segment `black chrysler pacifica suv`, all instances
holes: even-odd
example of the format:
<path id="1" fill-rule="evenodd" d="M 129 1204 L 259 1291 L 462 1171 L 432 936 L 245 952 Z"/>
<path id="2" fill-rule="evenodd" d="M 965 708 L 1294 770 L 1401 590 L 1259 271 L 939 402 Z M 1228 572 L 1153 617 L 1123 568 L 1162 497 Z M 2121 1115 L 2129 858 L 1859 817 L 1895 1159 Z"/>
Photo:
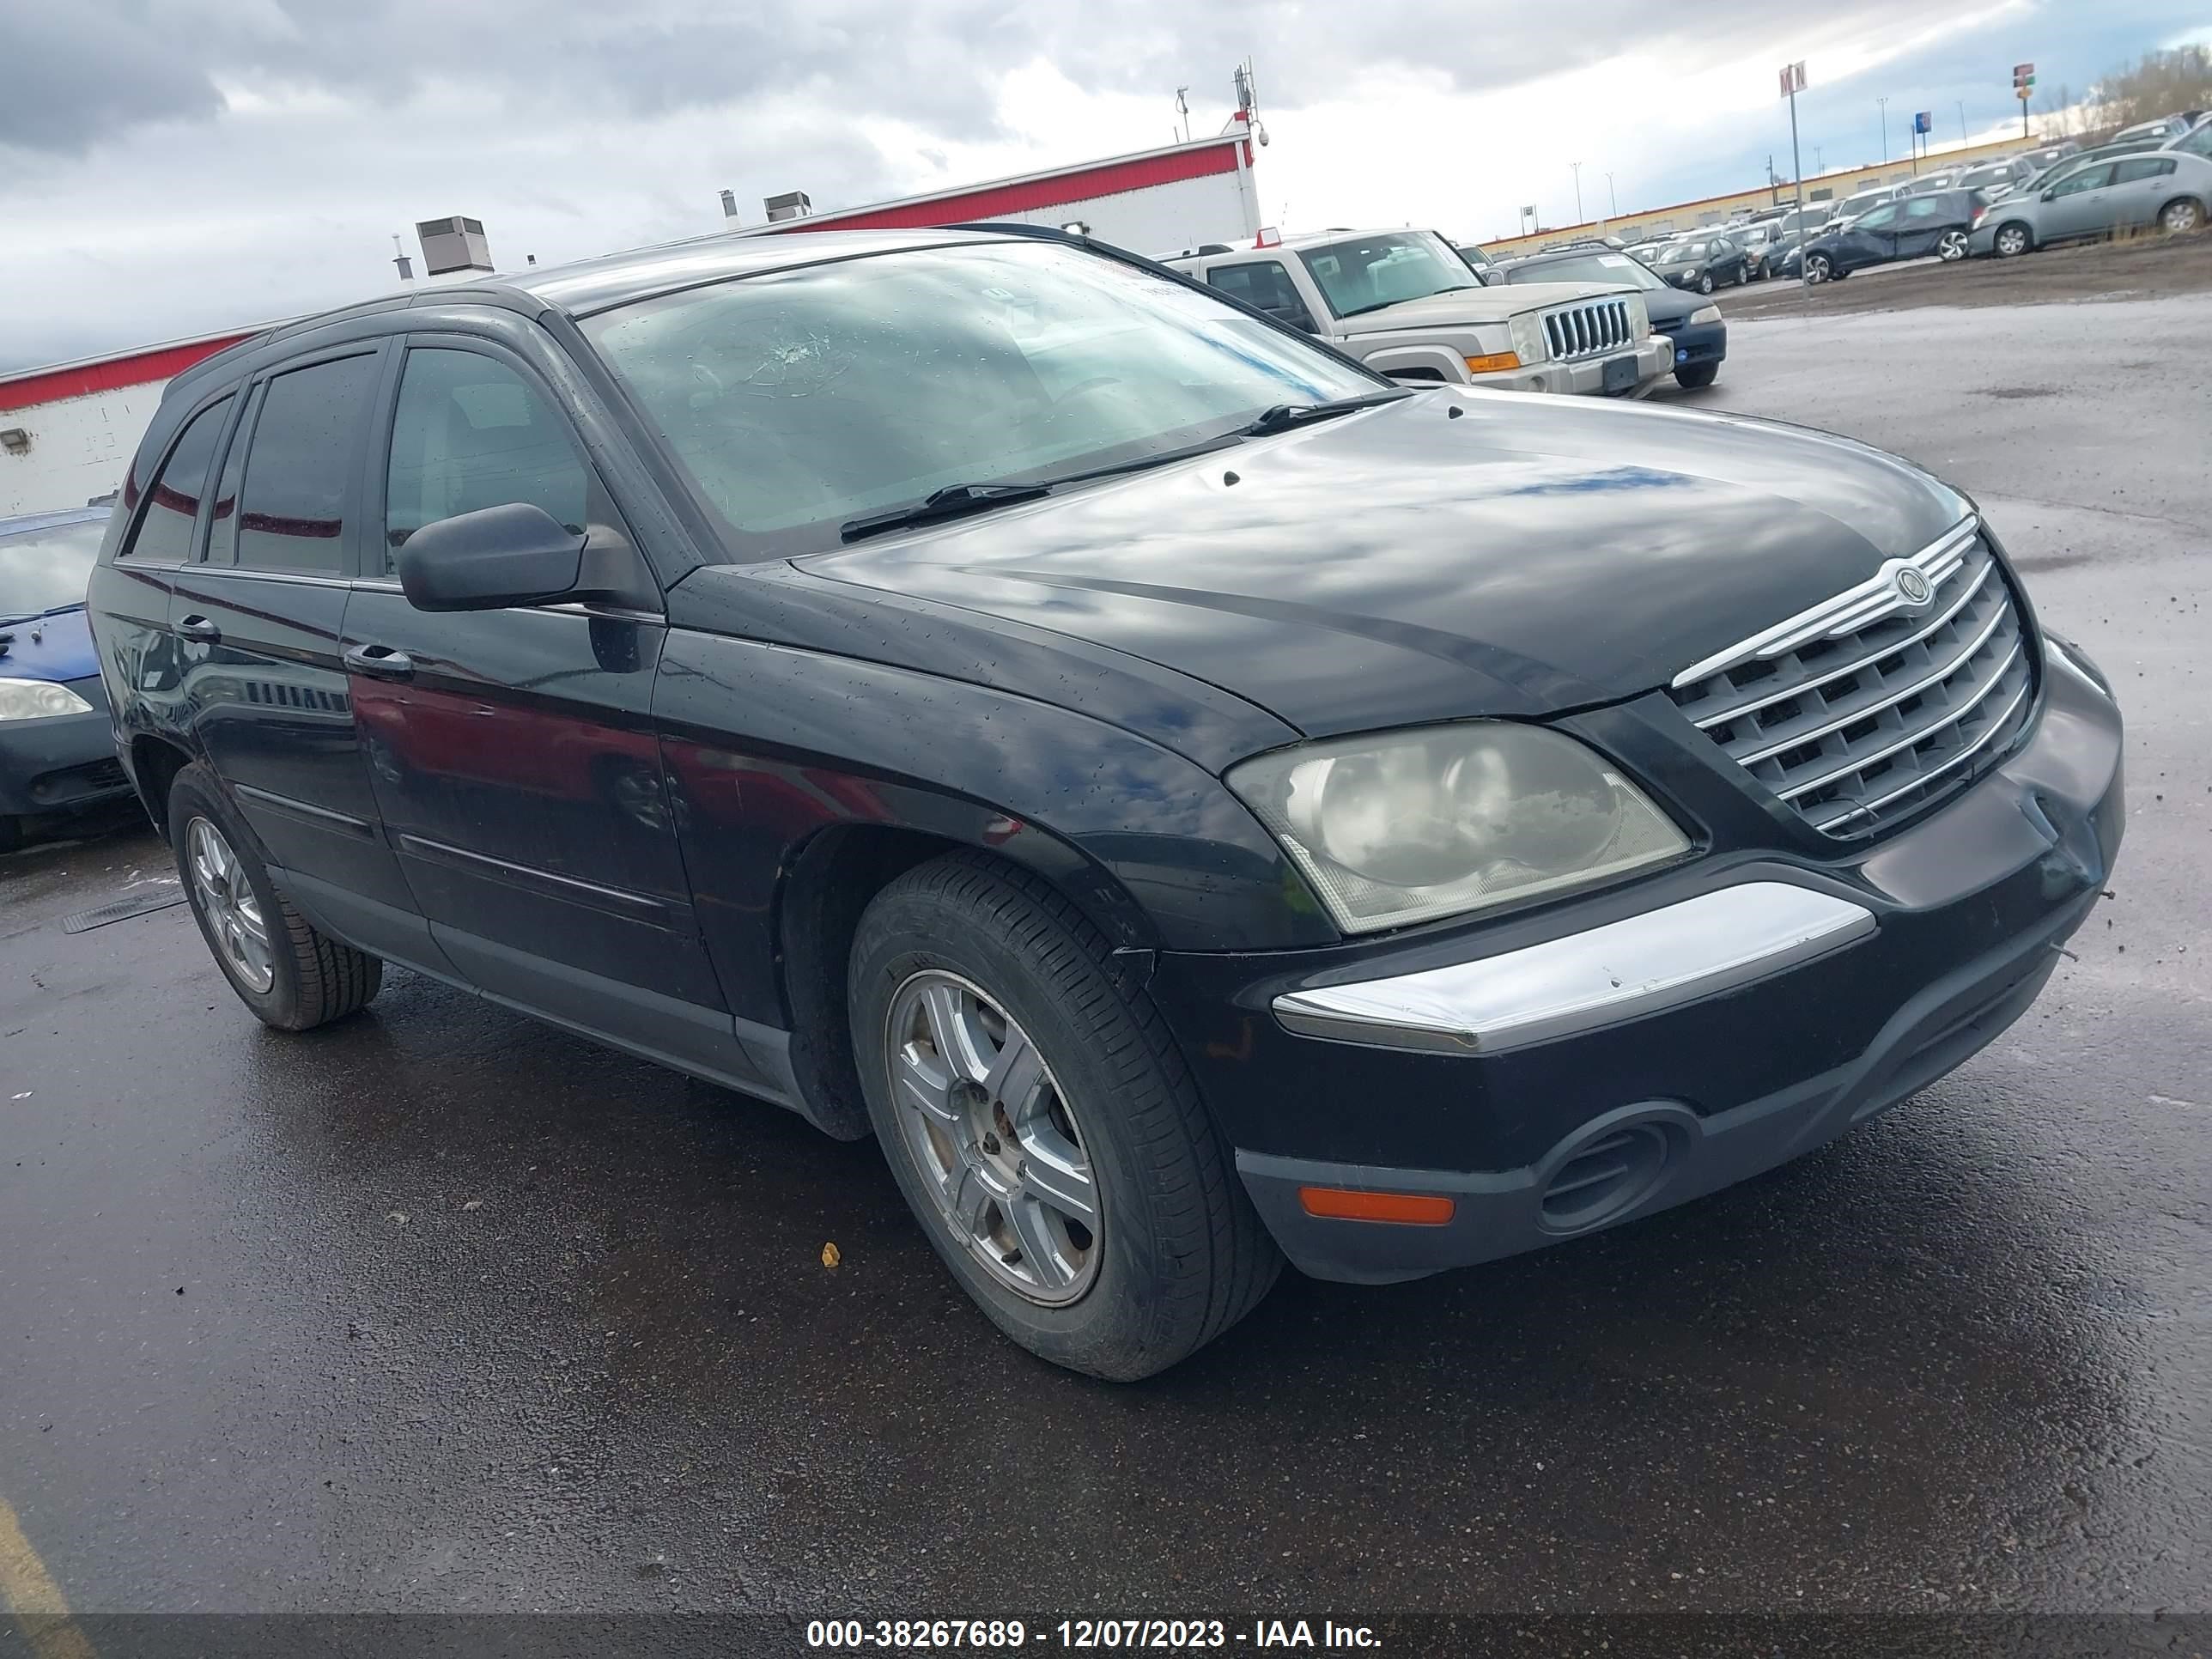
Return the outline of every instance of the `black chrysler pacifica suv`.
<path id="1" fill-rule="evenodd" d="M 171 845 L 214 961 L 261 1020 L 299 1030 L 359 1010 L 388 962 L 798 1112 L 836 1137 L 875 1136 L 947 1267 L 1007 1334 L 1058 1364 L 1123 1379 L 1168 1366 L 1248 1312 L 1287 1261 L 1316 1276 L 1376 1283 L 1486 1261 L 1653 1213 L 1818 1146 L 1957 1066 L 2028 1007 L 2102 887 L 2122 833 L 2121 716 L 2095 665 L 2045 629 L 1973 503 L 1911 465 L 1842 438 L 1729 416 L 1392 382 L 1152 263 L 1069 237 L 979 228 L 714 240 L 372 303 L 262 334 L 176 379 L 136 455 L 89 598 L 120 757 Z"/>

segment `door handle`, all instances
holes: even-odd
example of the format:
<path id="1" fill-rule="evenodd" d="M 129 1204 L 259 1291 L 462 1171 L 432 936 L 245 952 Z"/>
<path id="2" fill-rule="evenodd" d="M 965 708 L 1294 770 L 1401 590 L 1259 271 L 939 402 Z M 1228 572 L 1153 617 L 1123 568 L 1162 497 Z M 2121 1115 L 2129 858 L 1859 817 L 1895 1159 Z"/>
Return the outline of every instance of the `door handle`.
<path id="1" fill-rule="evenodd" d="M 204 616 L 192 615 L 179 620 L 175 630 L 180 639 L 191 641 L 211 644 L 219 642 L 222 637 L 221 629 Z"/>
<path id="2" fill-rule="evenodd" d="M 402 680 L 410 678 L 413 672 L 412 659 L 405 653 L 380 645 L 362 644 L 345 647 L 343 662 L 349 671 L 384 679 Z"/>

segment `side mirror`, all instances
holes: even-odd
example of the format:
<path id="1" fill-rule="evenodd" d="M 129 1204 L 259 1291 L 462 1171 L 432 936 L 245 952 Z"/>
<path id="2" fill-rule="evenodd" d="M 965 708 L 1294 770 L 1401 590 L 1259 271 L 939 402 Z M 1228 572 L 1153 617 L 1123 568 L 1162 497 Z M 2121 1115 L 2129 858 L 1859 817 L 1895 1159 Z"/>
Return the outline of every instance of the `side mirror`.
<path id="1" fill-rule="evenodd" d="M 517 501 L 436 520 L 414 532 L 398 551 L 398 567 L 402 588 L 410 605 L 427 612 L 495 609 L 545 602 L 574 593 L 580 580 L 586 536 L 567 529 L 539 507 Z"/>
<path id="2" fill-rule="evenodd" d="M 2054 187 L 2042 192 L 2040 198 L 2044 203 L 2048 203 L 2057 200 L 2058 193 L 2057 189 Z"/>

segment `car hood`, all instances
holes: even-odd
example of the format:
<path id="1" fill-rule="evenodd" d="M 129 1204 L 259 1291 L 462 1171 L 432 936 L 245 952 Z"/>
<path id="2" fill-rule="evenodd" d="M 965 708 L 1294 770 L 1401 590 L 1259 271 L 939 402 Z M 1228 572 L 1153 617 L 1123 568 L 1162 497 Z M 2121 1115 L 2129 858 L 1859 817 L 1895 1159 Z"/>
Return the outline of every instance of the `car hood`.
<path id="1" fill-rule="evenodd" d="M 27 621 L 0 622 L 0 634 L 13 635 L 13 641 L 0 654 L 0 678 L 61 682 L 82 678 L 98 672 L 97 657 L 84 608 L 79 606 Z M 0 618 L 10 614 L 0 609 Z"/>
<path id="2" fill-rule="evenodd" d="M 1604 402 L 1445 388 L 1182 464 L 926 531 L 795 560 L 801 573 L 991 616 L 1110 647 L 1227 690 L 1310 736 L 1474 714 L 1535 716 L 1631 697 L 1663 684 L 1683 668 L 1864 579 L 1887 559 L 1921 550 L 1972 510 L 1962 496 L 1902 461 L 1843 438 L 1745 418 Z"/>
<path id="3" fill-rule="evenodd" d="M 1338 320 L 1338 326 L 1347 335 L 1440 329 L 1506 322 L 1515 316 L 1553 306 L 1622 292 L 1625 285 L 1571 283 L 1490 284 L 1479 289 L 1455 290 L 1406 301 Z"/>
<path id="4" fill-rule="evenodd" d="M 1682 324 L 1696 311 L 1714 302 L 1710 298 L 1692 294 L 1670 285 L 1667 288 L 1644 291 L 1646 310 L 1652 326 L 1663 333 L 1668 325 Z"/>

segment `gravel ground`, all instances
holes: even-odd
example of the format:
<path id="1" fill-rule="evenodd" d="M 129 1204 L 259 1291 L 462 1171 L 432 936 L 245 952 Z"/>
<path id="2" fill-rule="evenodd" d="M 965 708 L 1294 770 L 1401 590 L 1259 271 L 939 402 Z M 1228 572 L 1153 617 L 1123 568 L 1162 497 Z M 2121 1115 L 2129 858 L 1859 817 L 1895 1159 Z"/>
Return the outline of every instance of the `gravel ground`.
<path id="1" fill-rule="evenodd" d="M 2212 290 L 2212 233 L 2184 237 L 2144 236 L 2123 243 L 2080 245 L 2002 261 L 1985 258 L 1948 265 L 1930 259 L 1863 270 L 1844 280 L 1808 289 L 1795 282 L 1776 281 L 1723 291 L 1718 298 L 1731 320 L 1802 311 L 1814 315 L 1832 315 L 1929 306 L 1981 307 L 2049 304 L 2091 299 L 2121 300 L 2156 298 Z"/>

